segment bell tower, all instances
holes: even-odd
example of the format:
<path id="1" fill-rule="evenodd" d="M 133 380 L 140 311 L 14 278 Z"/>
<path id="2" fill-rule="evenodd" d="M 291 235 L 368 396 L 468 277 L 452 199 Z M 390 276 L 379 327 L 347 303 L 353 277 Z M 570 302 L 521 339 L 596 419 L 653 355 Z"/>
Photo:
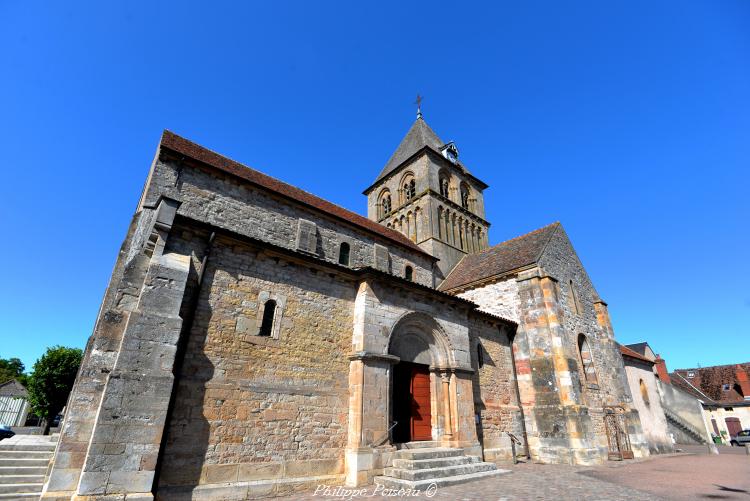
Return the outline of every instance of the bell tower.
<path id="1" fill-rule="evenodd" d="M 487 231 L 490 225 L 485 219 L 483 191 L 489 186 L 472 175 L 459 158 L 459 150 L 455 143 L 442 141 L 426 123 L 419 110 L 417 118 L 372 185 L 362 192 L 368 197 L 368 218 L 401 232 L 433 256 L 439 258 L 438 267 L 444 278 L 465 255 L 482 251 L 488 247 Z"/>

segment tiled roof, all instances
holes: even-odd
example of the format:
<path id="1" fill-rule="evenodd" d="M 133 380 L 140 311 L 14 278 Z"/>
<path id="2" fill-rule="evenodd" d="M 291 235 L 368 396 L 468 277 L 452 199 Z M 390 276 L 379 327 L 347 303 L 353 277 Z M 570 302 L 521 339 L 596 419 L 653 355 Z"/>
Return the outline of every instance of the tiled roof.
<path id="1" fill-rule="evenodd" d="M 554 233 L 560 227 L 561 223 L 557 222 L 526 234 L 496 245 L 479 253 L 465 256 L 451 272 L 439 287 L 442 290 L 451 290 L 532 264 L 538 261 L 544 249 Z"/>
<path id="2" fill-rule="evenodd" d="M 707 403 L 712 403 L 712 399 L 703 393 L 679 374 L 673 371 L 670 375 L 670 383 L 674 386 L 686 392 L 694 397 Z"/>
<path id="3" fill-rule="evenodd" d="M 632 358 L 646 362 L 653 365 L 654 363 L 653 361 L 626 346 L 620 345 L 618 344 L 622 356 L 626 356 Z"/>
<path id="4" fill-rule="evenodd" d="M 341 219 L 366 231 L 380 236 L 412 251 L 431 257 L 433 257 L 401 233 L 381 225 L 362 216 L 279 180 L 255 170 L 210 150 L 165 129 L 162 136 L 160 146 L 175 152 L 274 192 L 327 214 Z"/>
<path id="5" fill-rule="evenodd" d="M 747 403 L 745 397 L 750 396 L 750 363 L 735 364 L 686 369 L 676 369 L 671 375 L 677 374 L 684 381 L 688 382 L 713 401 L 727 404 L 736 403 Z M 693 377 L 688 377 L 690 372 Z"/>

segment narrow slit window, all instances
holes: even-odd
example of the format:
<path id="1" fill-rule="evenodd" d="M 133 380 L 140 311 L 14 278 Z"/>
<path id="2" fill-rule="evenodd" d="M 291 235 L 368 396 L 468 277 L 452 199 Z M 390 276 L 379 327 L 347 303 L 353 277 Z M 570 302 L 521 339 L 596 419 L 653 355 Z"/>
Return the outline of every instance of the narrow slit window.
<path id="1" fill-rule="evenodd" d="M 350 246 L 348 242 L 344 242 L 340 244 L 339 255 L 339 264 L 346 266 L 349 266 L 350 258 Z"/>
<path id="2" fill-rule="evenodd" d="M 484 352 L 481 343 L 477 343 L 477 354 L 478 368 L 482 368 L 484 364 Z"/>
<path id="3" fill-rule="evenodd" d="M 264 309 L 261 326 L 259 333 L 259 336 L 270 337 L 272 333 L 274 319 L 276 306 L 276 300 L 267 300 L 264 306 Z"/>
<path id="4" fill-rule="evenodd" d="M 413 268 L 410 266 L 406 266 L 405 269 L 405 279 L 411 281 L 413 280 Z"/>

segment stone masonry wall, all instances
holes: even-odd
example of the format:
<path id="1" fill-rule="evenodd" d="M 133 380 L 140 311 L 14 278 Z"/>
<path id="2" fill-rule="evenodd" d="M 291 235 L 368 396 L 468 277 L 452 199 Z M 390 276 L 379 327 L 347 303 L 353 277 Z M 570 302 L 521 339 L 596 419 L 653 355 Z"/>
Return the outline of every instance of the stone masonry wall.
<path id="1" fill-rule="evenodd" d="M 169 423 L 160 476 L 160 495 L 169 497 L 169 487 L 290 477 L 294 478 L 341 473 L 343 469 L 343 449 L 347 440 L 348 354 L 350 350 L 353 303 L 357 285 L 338 276 L 274 256 L 253 247 L 217 236 L 207 263 L 192 325 L 179 372 L 174 406 Z M 279 338 L 257 336 L 249 326 L 258 320 L 259 298 L 270 295 L 284 306 L 277 311 L 276 321 L 280 322 Z M 172 246 L 190 247 L 184 232 L 172 236 Z"/>
<path id="2" fill-rule="evenodd" d="M 295 203 L 225 174 L 215 173 L 187 164 L 178 164 L 174 161 L 162 156 L 155 162 L 150 184 L 145 191 L 141 204 L 145 206 L 151 205 L 162 195 L 166 194 L 182 202 L 178 214 L 296 251 L 297 245 L 298 226 L 300 218 L 311 221 L 317 225 L 315 248 L 315 254 L 320 258 L 333 262 L 338 262 L 340 244 L 345 241 L 351 245 L 350 264 L 352 268 L 368 266 L 374 267 L 374 243 L 388 247 L 390 255 L 390 273 L 401 275 L 406 265 L 414 267 L 414 281 L 424 285 L 433 286 L 432 260 L 426 255 L 409 250 L 391 241 L 374 235 L 314 210 Z"/>
<path id="3" fill-rule="evenodd" d="M 519 317 L 518 284 L 514 276 L 480 287 L 459 293 L 458 296 L 478 304 L 480 310 L 495 315 L 518 322 Z"/>
<path id="4" fill-rule="evenodd" d="M 518 404 L 510 343 L 505 328 L 478 315 L 471 315 L 469 329 L 470 342 L 472 357 L 472 366 L 476 371 L 473 375 L 473 384 L 475 411 L 480 419 L 477 432 L 482 443 L 486 460 L 512 460 L 511 448 L 508 433 L 512 433 L 520 439 L 523 435 L 522 418 L 521 410 Z M 482 363 L 480 368 L 479 355 L 480 348 Z"/>

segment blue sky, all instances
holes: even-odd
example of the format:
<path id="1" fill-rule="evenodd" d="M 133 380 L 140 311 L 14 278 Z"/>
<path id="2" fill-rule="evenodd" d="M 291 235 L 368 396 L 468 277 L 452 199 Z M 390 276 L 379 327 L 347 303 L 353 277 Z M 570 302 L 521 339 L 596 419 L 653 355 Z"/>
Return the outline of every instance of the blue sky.
<path id="1" fill-rule="evenodd" d="M 18 356 L 30 367 L 49 344 L 84 347 L 162 130 L 166 128 L 249 165 L 358 212 L 365 213 L 364 188 L 370 185 L 414 119 L 414 96 L 422 93 L 425 119 L 444 140 L 455 140 L 470 170 L 491 186 L 485 193 L 492 244 L 561 220 L 603 298 L 608 301 L 617 337 L 623 344 L 646 340 L 675 368 L 749 361 L 747 348 L 750 292 L 744 272 L 748 259 L 748 162 L 750 150 L 750 2 L 739 0 L 504 2 L 477 4 L 397 2 L 42 2 L 0 1 L 0 122 L 3 286 L 0 290 L 0 357 Z"/>

